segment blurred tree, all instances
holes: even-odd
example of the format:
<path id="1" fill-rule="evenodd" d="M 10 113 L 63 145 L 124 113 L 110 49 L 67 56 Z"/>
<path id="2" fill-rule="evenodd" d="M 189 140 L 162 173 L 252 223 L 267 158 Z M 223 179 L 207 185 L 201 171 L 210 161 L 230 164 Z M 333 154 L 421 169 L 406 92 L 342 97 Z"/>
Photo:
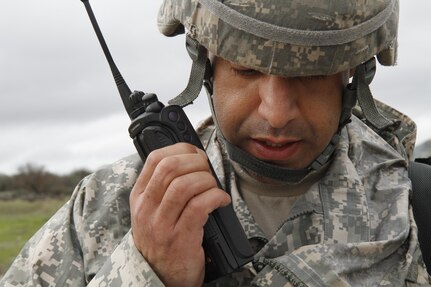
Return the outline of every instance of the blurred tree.
<path id="1" fill-rule="evenodd" d="M 0 192 L 4 191 L 8 191 L 16 189 L 16 185 L 15 182 L 12 177 L 4 174 L 0 174 Z"/>
<path id="2" fill-rule="evenodd" d="M 44 166 L 39 165 L 32 163 L 26 163 L 18 168 L 18 173 L 12 176 L 0 174 L 0 192 L 2 192 L 4 199 L 18 198 L 35 199 L 33 198 L 48 197 L 67 196 L 71 194 L 78 183 L 86 176 L 92 172 L 84 168 L 75 170 L 68 174 L 64 175 L 57 175 L 45 170 Z"/>
<path id="3" fill-rule="evenodd" d="M 26 163 L 26 164 L 18 168 L 18 173 L 14 177 L 18 186 L 23 189 L 34 193 L 39 195 L 45 192 L 47 192 L 50 186 L 50 181 L 52 181 L 52 176 L 50 173 L 46 172 L 44 166 L 38 165 L 31 163 Z"/>
<path id="4" fill-rule="evenodd" d="M 69 174 L 65 176 L 64 175 L 65 181 L 65 185 L 73 189 L 82 179 L 91 173 L 92 172 L 88 170 L 83 168 L 82 169 L 78 169 L 73 171 Z"/>

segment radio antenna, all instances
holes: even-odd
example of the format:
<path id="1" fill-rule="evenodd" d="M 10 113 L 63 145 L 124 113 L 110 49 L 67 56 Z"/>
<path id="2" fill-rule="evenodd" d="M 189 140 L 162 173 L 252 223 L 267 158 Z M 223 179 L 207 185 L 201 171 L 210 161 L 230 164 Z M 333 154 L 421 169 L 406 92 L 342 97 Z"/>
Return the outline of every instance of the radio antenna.
<path id="1" fill-rule="evenodd" d="M 130 117 L 133 111 L 132 103 L 130 99 L 131 91 L 127 84 L 123 78 L 113 59 L 103 36 L 91 7 L 89 0 L 81 0 L 84 4 L 90 19 L 93 27 L 106 58 L 108 62 L 113 76 L 117 87 L 119 91 L 124 107 L 125 106 L 126 110 Z"/>

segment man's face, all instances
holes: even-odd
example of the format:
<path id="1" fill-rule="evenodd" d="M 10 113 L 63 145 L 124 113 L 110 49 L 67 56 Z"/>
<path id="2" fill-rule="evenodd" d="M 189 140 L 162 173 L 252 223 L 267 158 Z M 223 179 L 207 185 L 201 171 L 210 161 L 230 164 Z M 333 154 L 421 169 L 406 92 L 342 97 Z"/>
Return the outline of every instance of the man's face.
<path id="1" fill-rule="evenodd" d="M 261 73 L 229 62 L 221 58 L 216 57 L 213 62 L 214 68 L 214 96 L 213 100 L 216 116 L 222 132 L 228 141 L 262 160 L 285 167 L 298 169 L 307 167 L 324 149 L 328 144 L 338 127 L 341 108 L 342 90 L 348 79 L 348 73 L 342 73 L 330 76 L 285 78 Z"/>

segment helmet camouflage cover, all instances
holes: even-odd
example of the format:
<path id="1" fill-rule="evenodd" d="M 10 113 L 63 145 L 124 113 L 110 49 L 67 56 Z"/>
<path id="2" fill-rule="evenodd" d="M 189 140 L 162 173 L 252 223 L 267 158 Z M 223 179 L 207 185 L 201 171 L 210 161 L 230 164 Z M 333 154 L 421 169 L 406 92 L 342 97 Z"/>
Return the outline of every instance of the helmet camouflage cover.
<path id="1" fill-rule="evenodd" d="M 398 15 L 399 5 L 398 0 L 233 0 L 164 0 L 159 11 L 158 20 L 159 29 L 164 35 L 173 36 L 187 29 L 193 37 L 212 53 L 229 61 L 269 74 L 289 76 L 330 75 L 355 67 L 376 55 L 382 65 L 394 65 L 396 60 Z"/>

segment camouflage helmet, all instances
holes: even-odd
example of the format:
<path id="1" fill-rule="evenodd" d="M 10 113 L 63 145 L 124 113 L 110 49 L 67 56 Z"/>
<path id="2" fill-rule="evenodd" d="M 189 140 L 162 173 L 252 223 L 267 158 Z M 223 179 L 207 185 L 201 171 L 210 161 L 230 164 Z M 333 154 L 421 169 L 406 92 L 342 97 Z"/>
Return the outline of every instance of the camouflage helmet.
<path id="1" fill-rule="evenodd" d="M 173 36 L 183 32 L 185 27 L 196 40 L 214 54 L 235 63 L 269 74 L 284 76 L 330 75 L 355 67 L 376 55 L 382 65 L 394 65 L 396 60 L 398 15 L 399 5 L 398 0 L 324 0 L 320 1 L 312 0 L 164 0 L 159 11 L 158 20 L 159 29 L 164 35 Z"/>

